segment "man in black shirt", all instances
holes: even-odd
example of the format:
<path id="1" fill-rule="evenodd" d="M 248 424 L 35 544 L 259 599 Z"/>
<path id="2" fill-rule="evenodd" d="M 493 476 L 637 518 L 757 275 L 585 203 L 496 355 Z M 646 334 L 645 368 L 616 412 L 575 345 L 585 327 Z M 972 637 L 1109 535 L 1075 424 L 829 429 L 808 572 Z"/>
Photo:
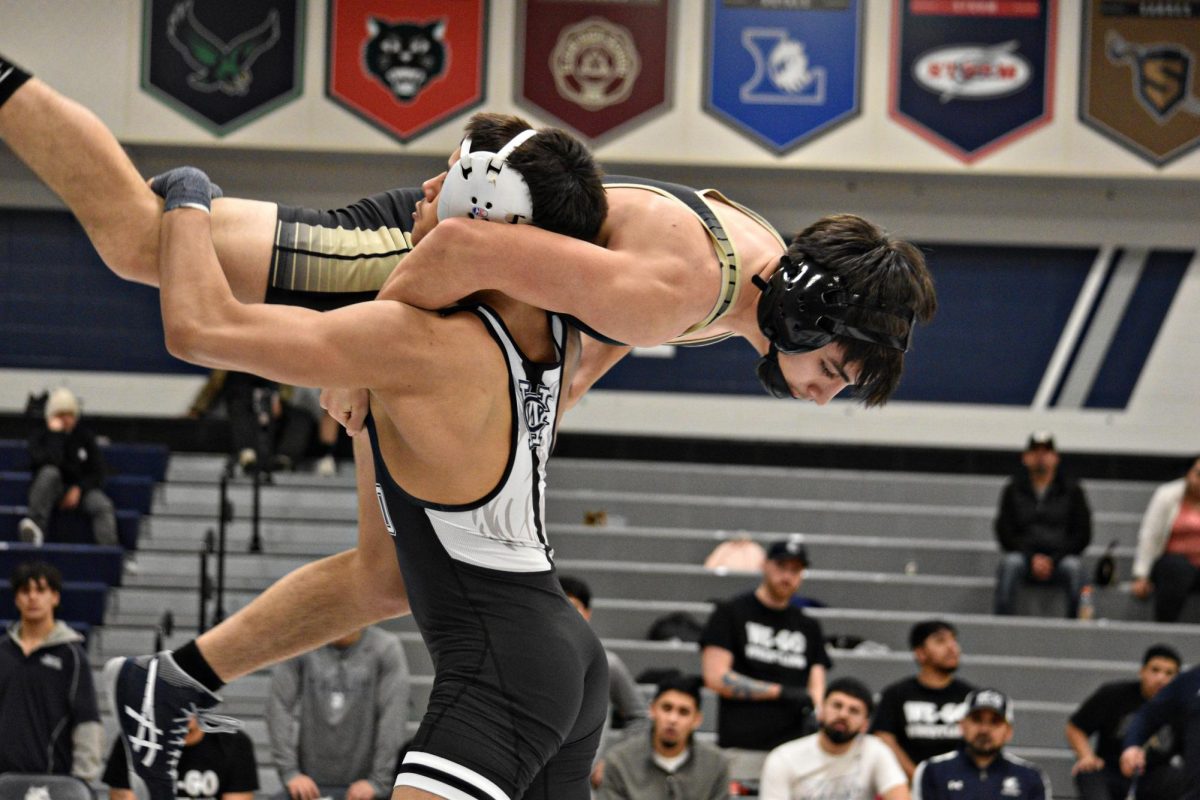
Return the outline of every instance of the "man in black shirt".
<path id="1" fill-rule="evenodd" d="M 252 741 L 244 732 L 226 733 L 204 733 L 194 718 L 189 723 L 179 764 L 176 791 L 177 800 L 251 800 L 259 787 L 255 754 Z M 109 800 L 134 800 L 135 796 L 130 786 L 125 749 L 119 737 L 114 745 L 102 780 L 110 787 Z"/>
<path id="2" fill-rule="evenodd" d="M 710 617 L 701 639 L 704 684 L 720 696 L 718 727 L 719 746 L 733 749 L 732 777 L 757 777 L 767 751 L 811 732 L 811 708 L 822 699 L 830 662 L 820 624 L 791 603 L 809 563 L 805 548 L 795 539 L 776 542 L 769 547 L 761 584 L 753 591 L 719 604 Z"/>
<path id="3" fill-rule="evenodd" d="M 930 620 L 916 623 L 910 631 L 909 642 L 919 669 L 917 676 L 899 681 L 884 689 L 870 730 L 891 748 L 911 782 L 917 764 L 931 757 L 957 749 L 962 743 L 960 722 L 965 712 L 965 698 L 975 687 L 955 677 L 961 652 L 955 627 L 945 620 Z"/>
<path id="4" fill-rule="evenodd" d="M 1132 780 L 1122 775 L 1119 764 L 1124 736 L 1134 714 L 1180 672 L 1181 657 L 1173 647 L 1160 644 L 1149 648 L 1143 656 L 1139 679 L 1106 683 L 1094 692 L 1071 717 L 1066 727 L 1066 736 L 1078 759 L 1072 770 L 1082 800 L 1125 800 Z M 1182 772 L 1169 762 L 1180 746 L 1179 732 L 1168 725 L 1160 729 L 1146 744 L 1146 770 L 1139 780 L 1136 797 L 1140 800 L 1174 800 L 1179 797 L 1182 787 Z M 1091 747 L 1091 735 L 1098 737 L 1095 748 Z"/>
<path id="5" fill-rule="evenodd" d="M 995 614 L 1014 615 L 1017 587 L 1023 581 L 1058 584 L 1063 587 L 1067 597 L 1067 618 L 1076 618 L 1083 577 L 1080 555 L 1091 541 L 1092 531 L 1091 511 L 1081 485 L 1059 474 L 1059 457 L 1052 435 L 1047 432 L 1036 432 L 1030 436 L 1022 456 L 1023 469 L 1011 479 L 1002 492 L 995 531 L 1003 553 L 997 579 L 995 599 Z"/>

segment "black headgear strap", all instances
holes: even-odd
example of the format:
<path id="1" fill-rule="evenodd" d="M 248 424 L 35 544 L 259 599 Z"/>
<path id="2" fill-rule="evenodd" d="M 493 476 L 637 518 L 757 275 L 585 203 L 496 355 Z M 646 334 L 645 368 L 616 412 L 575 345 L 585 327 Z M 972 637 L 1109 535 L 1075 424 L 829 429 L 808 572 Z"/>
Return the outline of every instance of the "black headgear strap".
<path id="1" fill-rule="evenodd" d="M 755 275 L 751 280 L 762 292 L 757 309 L 759 328 L 768 339 L 782 353 L 808 352 L 823 347 L 839 336 L 877 344 L 904 352 L 908 351 L 916 315 L 911 309 L 872 302 L 861 295 L 846 291 L 838 274 L 820 268 L 808 260 L 794 260 L 786 253 L 781 257 L 779 269 L 767 281 Z M 906 321 L 906 332 L 901 336 L 848 323 L 846 316 L 851 307 L 893 316 Z"/>

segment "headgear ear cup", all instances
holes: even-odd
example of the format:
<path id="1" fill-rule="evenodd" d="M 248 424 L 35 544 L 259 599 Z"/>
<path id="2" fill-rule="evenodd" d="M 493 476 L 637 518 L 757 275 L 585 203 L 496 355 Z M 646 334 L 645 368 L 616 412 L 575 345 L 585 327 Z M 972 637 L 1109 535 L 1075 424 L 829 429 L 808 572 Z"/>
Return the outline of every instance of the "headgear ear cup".
<path id="1" fill-rule="evenodd" d="M 438 199 L 438 220 L 443 221 L 452 217 L 465 217 L 512 223 L 532 223 L 532 201 L 527 184 L 518 171 L 507 164 L 507 158 L 518 147 L 538 133 L 533 130 L 526 130 L 517 135 L 496 153 L 485 151 L 471 152 L 469 138 L 463 140 L 459 161 L 449 168 Z"/>
<path id="2" fill-rule="evenodd" d="M 829 344 L 836 335 L 882 345 L 905 353 L 908 348 L 916 315 L 910 310 L 874 303 L 847 291 L 836 274 L 819 268 L 806 260 L 795 261 L 785 253 L 776 272 L 766 281 L 756 276 L 751 280 L 763 291 L 756 309 L 760 330 L 781 353 L 797 353 L 815 350 Z M 896 317 L 906 321 L 905 333 L 898 336 L 886 331 L 850 324 L 847 313 L 852 307 Z"/>

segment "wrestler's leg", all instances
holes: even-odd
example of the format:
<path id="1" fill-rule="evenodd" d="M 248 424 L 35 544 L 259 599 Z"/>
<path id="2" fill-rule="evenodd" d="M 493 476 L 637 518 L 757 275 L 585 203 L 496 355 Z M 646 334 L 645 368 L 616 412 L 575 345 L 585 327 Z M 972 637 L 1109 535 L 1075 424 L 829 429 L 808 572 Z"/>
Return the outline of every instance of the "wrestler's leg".
<path id="1" fill-rule="evenodd" d="M 243 609 L 200 637 L 196 643 L 207 663 L 224 683 L 321 645 L 377 621 L 408 612 L 407 598 L 392 539 L 383 522 L 375 490 L 374 466 L 367 436 L 354 437 L 358 505 L 359 537 L 357 548 L 300 568 L 284 577 Z"/>
<path id="2" fill-rule="evenodd" d="M 0 108 L 0 136 L 20 159 L 63 200 L 81 224 L 104 262 L 120 277 L 141 283 L 158 286 L 158 239 L 162 202 L 150 189 L 110 130 L 89 109 L 66 97 L 35 77 L 24 83 Z M 275 204 L 227 198 L 213 204 L 213 237 L 219 258 L 236 297 L 244 302 L 261 302 L 265 296 L 276 218 Z"/>

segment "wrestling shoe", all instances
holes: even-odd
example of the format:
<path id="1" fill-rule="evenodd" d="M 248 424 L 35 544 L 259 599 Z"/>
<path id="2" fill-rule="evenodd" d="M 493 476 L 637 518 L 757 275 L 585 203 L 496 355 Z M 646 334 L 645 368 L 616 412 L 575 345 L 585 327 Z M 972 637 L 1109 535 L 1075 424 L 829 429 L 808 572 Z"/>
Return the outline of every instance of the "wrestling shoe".
<path id="1" fill-rule="evenodd" d="M 210 713 L 222 699 L 182 671 L 176 664 L 170 652 L 164 651 L 154 656 L 111 659 L 104 668 L 104 676 L 132 778 L 135 774 L 145 783 L 151 800 L 173 800 L 176 796 L 177 768 L 190 718 L 195 718 L 202 731 L 214 733 L 238 731 L 243 725 L 237 719 Z"/>

